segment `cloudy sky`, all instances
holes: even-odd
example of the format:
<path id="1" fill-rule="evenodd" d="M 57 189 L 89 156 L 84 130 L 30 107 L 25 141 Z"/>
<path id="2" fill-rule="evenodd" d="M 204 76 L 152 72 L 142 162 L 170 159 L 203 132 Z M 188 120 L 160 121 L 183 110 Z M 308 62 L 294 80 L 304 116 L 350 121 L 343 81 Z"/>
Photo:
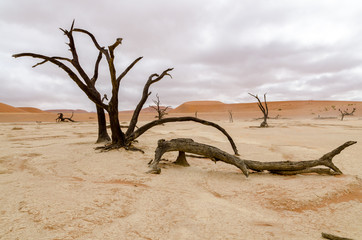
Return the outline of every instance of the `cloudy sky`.
<path id="1" fill-rule="evenodd" d="M 31 58 L 11 58 L 13 53 L 30 52 L 53 56 L 71 57 L 66 45 L 67 39 L 58 28 L 70 28 L 72 20 L 75 19 L 75 27 L 86 29 L 93 33 L 102 46 L 112 45 L 117 37 L 123 37 L 123 44 L 116 49 L 116 66 L 119 73 L 140 55 L 144 57 L 123 80 L 119 94 L 121 110 L 131 109 L 139 101 L 144 84 L 150 74 L 159 73 L 173 66 L 172 78 L 165 78 L 151 87 L 152 94 L 146 106 L 150 105 L 157 92 L 163 104 L 175 107 L 186 101 L 201 100 L 216 100 L 228 103 L 251 102 L 255 100 L 246 93 L 262 94 L 267 92 L 269 101 L 296 100 L 362 100 L 362 1 L 358 0 L 182 0 L 104 0 L 100 1 L 82 0 L 0 0 L 0 102 L 15 106 L 31 106 L 43 109 L 66 108 L 95 110 L 94 105 L 67 75 L 59 68 L 49 63 L 32 68 L 39 61 Z M 90 75 L 98 53 L 90 39 L 79 33 L 74 33 L 81 63 Z M 111 95 L 109 76 L 104 65 L 97 86 L 101 93 Z"/>

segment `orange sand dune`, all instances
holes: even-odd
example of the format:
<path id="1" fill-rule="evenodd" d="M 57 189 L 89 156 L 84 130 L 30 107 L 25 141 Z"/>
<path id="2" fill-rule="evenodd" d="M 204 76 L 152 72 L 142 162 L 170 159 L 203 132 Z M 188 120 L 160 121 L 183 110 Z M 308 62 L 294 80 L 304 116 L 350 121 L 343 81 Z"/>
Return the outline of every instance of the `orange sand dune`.
<path id="1" fill-rule="evenodd" d="M 290 118 L 304 118 L 308 119 L 317 118 L 339 118 L 340 114 L 339 109 L 351 111 L 354 108 L 356 108 L 354 115 L 347 118 L 362 117 L 362 102 L 354 101 L 280 101 L 278 102 L 268 102 L 269 113 L 269 117 Z M 186 102 L 174 109 L 168 111 L 170 117 L 193 115 L 197 112 L 200 118 L 212 120 L 223 120 L 228 119 L 229 115 L 228 111 L 231 111 L 235 121 L 236 119 L 249 119 L 262 117 L 262 114 L 255 102 L 249 103 L 226 104 L 218 101 L 194 101 L 192 102 Z M 0 102 L 0 122 L 23 122 L 36 121 L 51 122 L 55 121 L 56 115 L 59 111 L 65 113 L 68 118 L 71 114 L 71 111 L 75 111 L 73 119 L 77 121 L 97 121 L 96 113 L 89 113 L 83 110 L 70 110 L 70 112 L 64 109 L 42 111 L 35 108 L 16 108 Z M 140 119 L 149 121 L 153 120 L 156 114 L 155 110 L 149 108 L 142 109 Z M 129 121 L 133 111 L 122 111 L 120 114 L 120 121 Z"/>
<path id="2" fill-rule="evenodd" d="M 56 113 L 73 113 L 71 112 L 78 113 L 89 113 L 85 110 L 81 109 L 51 109 L 49 110 L 45 110 L 45 112 Z"/>
<path id="3" fill-rule="evenodd" d="M 29 107 L 18 107 L 18 109 L 20 109 L 30 113 L 45 113 L 45 112 L 37 108 Z"/>
<path id="4" fill-rule="evenodd" d="M 362 102 L 356 101 L 288 101 L 268 102 L 269 114 L 272 117 L 277 115 L 287 117 L 330 117 L 339 115 L 339 109 L 346 110 L 347 108 L 350 112 L 354 108 L 356 108 L 355 116 L 362 116 Z M 232 111 L 236 115 L 242 117 L 250 117 L 259 116 L 261 113 L 256 102 L 252 103 L 247 103 L 227 104 L 216 101 L 195 101 L 191 102 L 187 102 L 182 104 L 169 112 L 175 114 L 196 113 L 194 112 L 203 113 L 220 113 L 227 114 L 228 111 Z"/>
<path id="5" fill-rule="evenodd" d="M 19 108 L 18 108 L 2 103 L 0 103 L 0 112 L 3 113 L 24 113 L 27 112 L 23 110 Z"/>

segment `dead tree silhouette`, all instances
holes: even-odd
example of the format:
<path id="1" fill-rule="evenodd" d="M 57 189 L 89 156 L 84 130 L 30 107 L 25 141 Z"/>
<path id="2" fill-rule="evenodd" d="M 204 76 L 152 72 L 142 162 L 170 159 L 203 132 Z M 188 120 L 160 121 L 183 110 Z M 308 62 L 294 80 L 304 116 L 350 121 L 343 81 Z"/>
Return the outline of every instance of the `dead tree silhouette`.
<path id="1" fill-rule="evenodd" d="M 168 106 L 164 107 L 160 106 L 160 100 L 158 94 L 156 94 L 157 100 L 153 100 L 153 101 L 155 105 L 156 106 L 149 106 L 152 108 L 157 112 L 157 115 L 154 117 L 156 118 L 160 120 L 160 119 L 164 118 L 164 116 L 168 114 L 167 111 L 170 106 Z"/>
<path id="2" fill-rule="evenodd" d="M 269 114 L 266 98 L 266 92 L 264 95 L 264 105 L 266 106 L 263 106 L 263 105 L 258 96 L 259 95 L 254 95 L 250 93 L 248 94 L 250 95 L 257 99 L 258 103 L 257 103 L 260 110 L 262 111 L 263 115 L 263 121 L 260 125 L 260 127 L 268 127 L 267 121 L 268 117 L 268 112 Z"/>
<path id="3" fill-rule="evenodd" d="M 59 116 L 56 118 L 56 122 L 69 122 L 67 121 L 75 122 L 72 118 L 74 114 L 74 112 L 72 112 L 72 115 L 68 118 L 69 117 L 64 117 L 63 113 L 58 113 L 57 115 Z"/>
<path id="4" fill-rule="evenodd" d="M 150 94 L 149 89 L 152 85 L 158 82 L 167 76 L 171 77 L 170 73 L 174 68 L 168 68 L 159 74 L 155 73 L 151 74 L 145 84 L 142 92 L 142 96 L 134 111 L 127 131 L 123 132 L 120 125 L 118 113 L 118 107 L 119 99 L 118 95 L 121 82 L 128 73 L 143 57 L 138 57 L 117 76 L 116 68 L 114 63 L 115 59 L 115 49 L 122 44 L 122 38 L 117 38 L 114 43 L 106 48 L 100 45 L 93 34 L 84 29 L 74 28 L 74 20 L 69 30 L 60 29 L 67 37 L 69 41 L 68 45 L 73 58 L 54 56 L 52 57 L 34 53 L 22 53 L 12 55 L 16 58 L 23 57 L 31 57 L 43 60 L 32 67 L 34 67 L 50 62 L 56 65 L 66 72 L 68 75 L 97 107 L 99 129 L 106 129 L 106 124 L 104 110 L 108 112 L 110 123 L 110 128 L 112 133 L 111 142 L 100 149 L 106 150 L 115 149 L 123 147 L 127 149 L 135 149 L 131 144 L 135 139 L 154 126 L 169 122 L 192 121 L 214 127 L 220 130 L 223 134 L 227 136 L 230 143 L 237 154 L 237 150 L 235 144 L 226 131 L 216 124 L 208 121 L 190 117 L 171 118 L 163 119 L 158 119 L 135 130 L 139 117 L 141 111 Z M 93 78 L 89 77 L 85 70 L 81 67 L 73 35 L 75 33 L 79 33 L 88 36 L 93 43 L 98 53 L 98 57 L 95 64 Z M 112 89 L 112 95 L 107 105 L 102 102 L 101 95 L 96 88 L 95 84 L 98 77 L 98 71 L 100 62 L 103 56 L 105 57 L 108 67 Z M 67 65 L 66 63 L 70 64 L 72 68 Z"/>
<path id="5" fill-rule="evenodd" d="M 343 110 L 339 109 L 339 111 L 341 114 L 341 121 L 343 121 L 344 117 L 347 116 L 352 116 L 353 114 L 356 110 L 356 108 L 353 108 L 351 112 L 348 112 L 348 108 L 345 110 Z"/>

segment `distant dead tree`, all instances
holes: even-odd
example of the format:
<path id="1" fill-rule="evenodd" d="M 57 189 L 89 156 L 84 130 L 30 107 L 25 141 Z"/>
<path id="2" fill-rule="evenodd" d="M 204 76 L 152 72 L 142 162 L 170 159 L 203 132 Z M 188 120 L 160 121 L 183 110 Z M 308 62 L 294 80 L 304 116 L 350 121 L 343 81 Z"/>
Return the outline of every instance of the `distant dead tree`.
<path id="1" fill-rule="evenodd" d="M 194 113 L 196 119 L 198 116 L 198 111 L 195 111 L 195 115 Z"/>
<path id="2" fill-rule="evenodd" d="M 233 115 L 232 110 L 228 110 L 229 116 L 229 122 L 232 123 L 233 123 Z"/>
<path id="3" fill-rule="evenodd" d="M 341 121 L 343 121 L 344 117 L 344 116 L 348 116 L 350 115 L 351 117 L 356 110 L 356 108 L 353 108 L 351 112 L 348 112 L 348 109 L 344 110 L 339 109 L 339 111 L 341 114 Z"/>
<path id="4" fill-rule="evenodd" d="M 165 107 L 161 107 L 160 104 L 160 100 L 158 94 L 156 94 L 157 100 L 153 100 L 153 101 L 155 105 L 156 106 L 149 106 L 152 108 L 156 111 L 158 115 L 154 117 L 156 118 L 160 119 L 159 120 L 163 118 L 163 117 L 169 113 L 166 112 L 170 106 Z"/>
<path id="5" fill-rule="evenodd" d="M 263 105 L 258 96 L 259 95 L 254 95 L 250 93 L 248 94 L 255 98 L 256 98 L 258 102 L 258 106 L 262 112 L 263 114 L 263 121 L 260 125 L 260 127 L 268 127 L 267 121 L 268 117 L 268 108 L 266 98 L 266 92 L 264 95 L 264 105 L 266 106 L 263 106 Z"/>
<path id="6" fill-rule="evenodd" d="M 107 94 L 104 94 L 103 98 L 101 100 L 103 103 L 105 99 L 106 100 L 108 101 L 108 99 Z"/>
<path id="7" fill-rule="evenodd" d="M 72 118 L 74 114 L 74 112 L 72 112 L 72 114 L 69 118 L 65 117 L 64 117 L 63 113 L 58 113 L 57 115 L 59 116 L 56 118 L 56 122 L 69 122 L 67 121 L 75 122 Z"/>
<path id="8" fill-rule="evenodd" d="M 43 60 L 32 67 L 35 67 L 45 63 L 50 62 L 56 65 L 66 72 L 68 75 L 97 107 L 99 134 L 99 139 L 101 133 L 106 133 L 106 124 L 104 110 L 108 111 L 110 123 L 110 127 L 112 134 L 111 139 L 111 143 L 100 148 L 107 150 L 115 149 L 123 147 L 127 149 L 132 149 L 136 150 L 132 145 L 133 141 L 151 128 L 158 125 L 170 122 L 176 122 L 191 121 L 214 127 L 221 131 L 228 139 L 234 150 L 237 155 L 237 149 L 233 140 L 227 132 L 217 124 L 207 121 L 192 117 L 187 117 L 167 118 L 155 120 L 135 130 L 139 115 L 146 101 L 151 93 L 149 89 L 151 85 L 158 82 L 167 76 L 171 77 L 170 73 L 174 68 L 169 68 L 165 70 L 160 74 L 155 73 L 150 75 L 143 89 L 141 98 L 134 111 L 128 128 L 126 132 L 122 132 L 119 120 L 118 111 L 119 100 L 118 95 L 121 81 L 128 73 L 143 57 L 139 57 L 136 59 L 118 75 L 114 64 L 115 58 L 114 52 L 117 47 L 122 44 L 122 38 L 117 38 L 114 43 L 106 48 L 100 45 L 93 34 L 86 30 L 78 28 L 74 28 L 74 20 L 69 30 L 60 29 L 67 37 L 69 41 L 68 45 L 73 58 L 54 56 L 52 57 L 34 53 L 24 53 L 14 54 L 13 57 L 31 57 Z M 98 52 L 98 56 L 94 68 L 93 77 L 90 78 L 78 61 L 78 55 L 73 35 L 73 33 L 79 33 L 87 35 L 90 38 Z M 103 103 L 101 96 L 95 85 L 98 75 L 99 65 L 103 55 L 106 60 L 112 87 L 112 95 L 107 105 Z"/>

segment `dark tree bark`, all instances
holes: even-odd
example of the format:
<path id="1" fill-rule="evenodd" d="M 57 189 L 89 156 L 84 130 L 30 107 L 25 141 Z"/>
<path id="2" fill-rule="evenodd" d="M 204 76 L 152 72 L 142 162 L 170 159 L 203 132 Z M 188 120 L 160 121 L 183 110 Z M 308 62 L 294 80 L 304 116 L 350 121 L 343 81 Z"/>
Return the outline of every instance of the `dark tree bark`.
<path id="1" fill-rule="evenodd" d="M 176 162 L 183 163 L 180 165 L 188 165 L 185 155 L 185 152 L 201 155 L 209 158 L 214 161 L 222 161 L 226 163 L 231 164 L 241 169 L 245 176 L 249 176 L 249 170 L 260 172 L 261 171 L 268 171 L 271 173 L 283 175 L 291 175 L 305 173 L 313 173 L 334 175 L 343 174 L 341 170 L 333 164 L 332 160 L 334 156 L 338 155 L 344 149 L 356 143 L 355 141 L 349 141 L 340 146 L 316 160 L 302 161 L 291 162 L 291 161 L 268 162 L 264 162 L 242 159 L 234 155 L 232 155 L 213 146 L 208 145 L 195 142 L 191 139 L 180 138 L 167 141 L 163 139 L 158 141 L 158 145 L 155 152 L 155 159 L 148 165 L 151 169 L 148 173 L 160 173 L 161 169 L 157 166 L 161 159 L 163 154 L 172 151 L 179 151 L 179 156 Z M 324 166 L 328 168 L 316 168 L 316 166 Z"/>
<path id="2" fill-rule="evenodd" d="M 266 98 L 266 92 L 264 95 L 264 102 L 265 108 L 263 105 L 258 96 L 259 95 L 254 95 L 250 93 L 248 94 L 250 95 L 257 99 L 258 103 L 258 107 L 259 107 L 263 114 L 263 121 L 260 125 L 260 127 L 268 127 L 267 121 L 268 117 L 268 108 Z"/>
<path id="3" fill-rule="evenodd" d="M 165 118 L 163 117 L 169 113 L 166 112 L 167 110 L 170 106 L 164 107 L 162 108 L 160 105 L 160 100 L 158 94 L 156 94 L 157 100 L 153 100 L 153 101 L 155 105 L 156 106 L 149 106 L 152 108 L 157 112 L 157 116 L 154 117 L 158 119 L 159 119 L 159 120 L 163 118 Z"/>
<path id="4" fill-rule="evenodd" d="M 159 161 L 164 153 L 172 151 L 179 151 L 180 153 L 177 161 L 178 163 L 182 162 L 181 166 L 182 165 L 188 165 L 185 156 L 185 152 L 202 155 L 215 161 L 222 161 L 234 165 L 240 169 L 248 177 L 248 171 L 244 161 L 236 156 L 227 153 L 215 147 L 195 142 L 191 139 L 180 138 L 178 139 L 174 139 L 170 141 L 166 141 L 162 139 L 158 141 L 158 146 L 155 152 L 155 158 L 150 164 L 150 173 L 159 173 L 162 171 L 158 166 Z"/>
<path id="5" fill-rule="evenodd" d="M 106 119 L 104 109 L 96 105 L 97 112 L 98 126 L 98 137 L 96 143 L 98 143 L 107 142 L 111 140 L 108 134 L 106 124 Z"/>

